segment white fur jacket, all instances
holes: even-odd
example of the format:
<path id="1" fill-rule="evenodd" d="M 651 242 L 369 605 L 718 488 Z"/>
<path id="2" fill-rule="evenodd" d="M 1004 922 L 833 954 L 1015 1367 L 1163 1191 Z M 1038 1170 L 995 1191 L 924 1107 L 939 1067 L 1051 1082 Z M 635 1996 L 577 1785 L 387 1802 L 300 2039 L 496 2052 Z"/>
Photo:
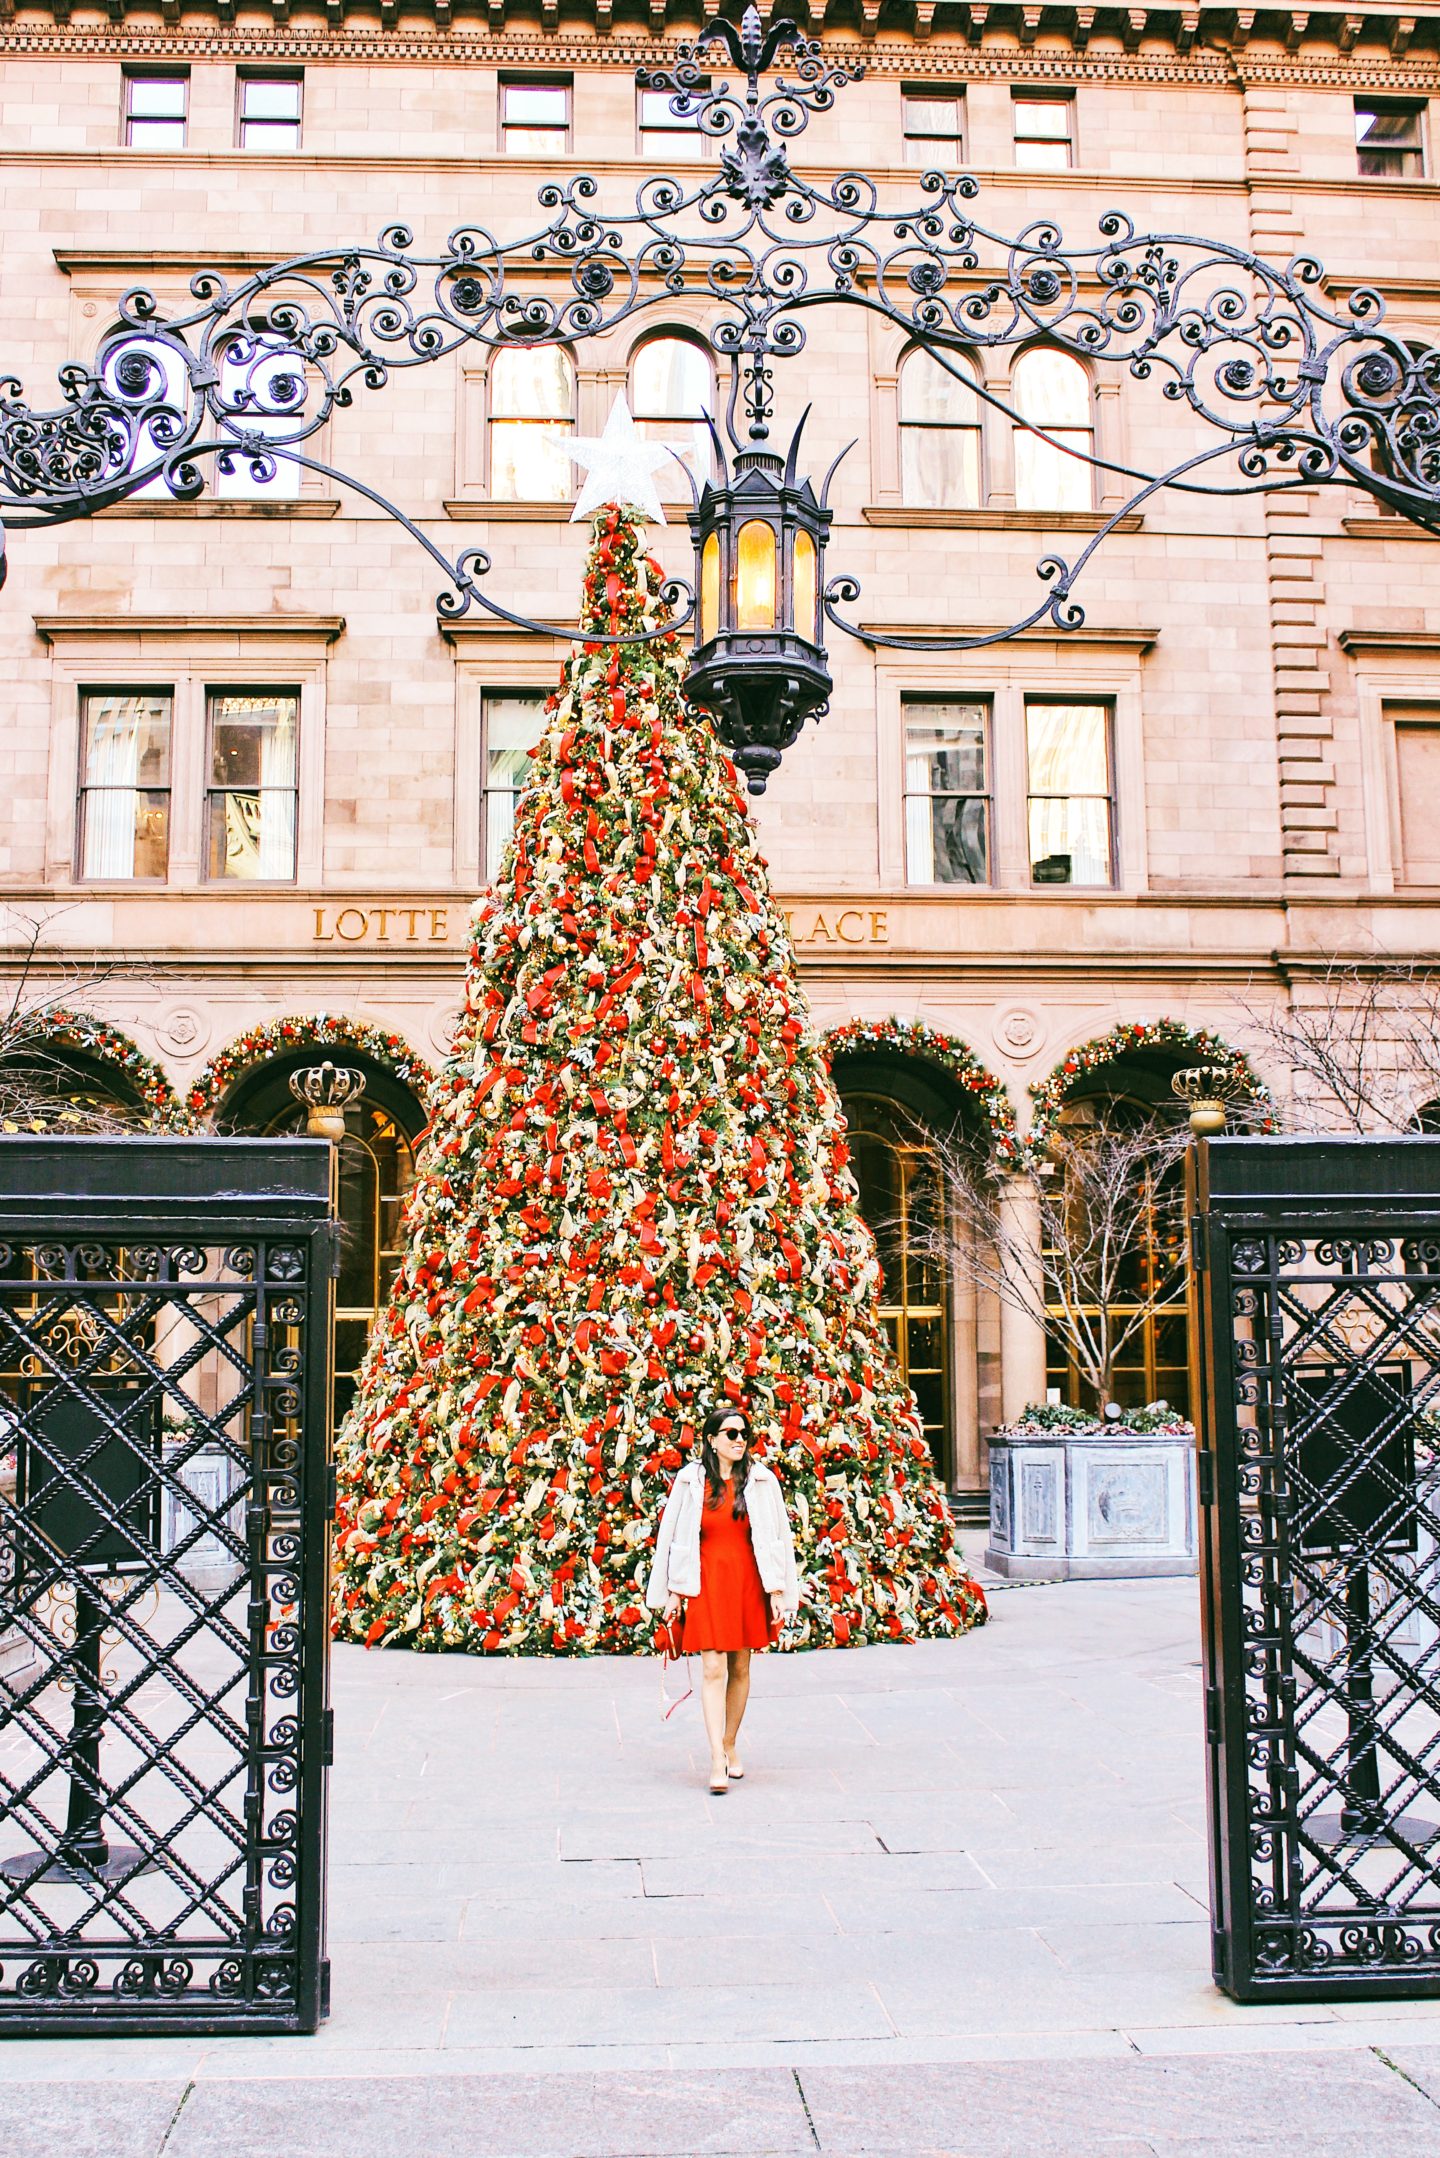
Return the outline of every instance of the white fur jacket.
<path id="1" fill-rule="evenodd" d="M 693 1598 L 700 1592 L 700 1531 L 705 1485 L 703 1465 L 697 1459 L 682 1467 L 675 1478 L 662 1514 L 646 1595 L 647 1605 L 662 1610 L 670 1593 Z M 752 1461 L 746 1484 L 746 1501 L 752 1544 L 761 1581 L 768 1595 L 779 1591 L 787 1616 L 799 1608 L 799 1592 L 792 1531 L 780 1484 L 770 1468 Z"/>

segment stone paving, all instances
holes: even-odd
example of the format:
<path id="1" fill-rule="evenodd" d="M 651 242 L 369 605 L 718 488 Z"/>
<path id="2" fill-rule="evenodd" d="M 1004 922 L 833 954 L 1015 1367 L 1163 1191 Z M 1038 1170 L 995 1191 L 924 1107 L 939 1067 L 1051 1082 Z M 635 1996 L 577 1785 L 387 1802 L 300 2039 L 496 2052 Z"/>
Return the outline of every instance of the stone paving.
<path id="1" fill-rule="evenodd" d="M 22 2158 L 246 2158 L 253 2150 L 314 2158 L 734 2158 L 763 2153 L 985 2158 L 1226 2158 L 1233 2153 L 1433 2158 L 1440 2147 L 1440 2001 L 1338 2008 L 1237 2007 L 1209 1982 L 1196 1584 L 1161 1581 L 1003 1590 L 990 1627 L 961 1643 L 765 1659 L 757 1668 L 746 1783 L 711 1800 L 696 1702 L 662 1724 L 656 1667 L 625 1660 L 526 1663 L 337 1652 L 331 1894 L 334 2015 L 318 2037 L 303 2040 L 12 2042 L 0 2056 L 0 2155 Z"/>

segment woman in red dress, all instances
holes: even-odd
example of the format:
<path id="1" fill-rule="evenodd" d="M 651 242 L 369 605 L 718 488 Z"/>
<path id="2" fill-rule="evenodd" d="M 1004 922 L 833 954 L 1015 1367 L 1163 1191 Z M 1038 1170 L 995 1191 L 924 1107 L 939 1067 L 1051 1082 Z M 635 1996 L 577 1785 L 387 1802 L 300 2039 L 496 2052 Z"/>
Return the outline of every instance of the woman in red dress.
<path id="1" fill-rule="evenodd" d="M 699 1460 L 687 1464 L 677 1475 L 662 1518 L 646 1600 L 672 1622 L 684 1607 L 682 1651 L 702 1655 L 702 1709 L 711 1752 L 710 1791 L 719 1796 L 745 1774 L 738 1753 L 738 1736 L 748 1700 L 752 1651 L 773 1645 L 782 1617 L 799 1606 L 793 1543 L 781 1488 L 770 1469 L 751 1459 L 750 1428 L 743 1411 L 728 1405 L 710 1414 L 701 1433 Z"/>

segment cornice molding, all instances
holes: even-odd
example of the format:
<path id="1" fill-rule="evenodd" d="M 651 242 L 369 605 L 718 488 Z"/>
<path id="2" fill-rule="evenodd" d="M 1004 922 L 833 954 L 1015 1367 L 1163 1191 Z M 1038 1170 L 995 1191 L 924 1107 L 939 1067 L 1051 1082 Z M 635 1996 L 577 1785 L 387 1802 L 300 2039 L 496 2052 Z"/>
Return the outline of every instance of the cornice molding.
<path id="1" fill-rule="evenodd" d="M 865 506 L 860 513 L 864 522 L 876 528 L 930 530 L 967 530 L 1096 532 L 1111 523 L 1109 513 L 1098 511 L 1047 511 L 1000 508 L 948 509 L 886 504 Z M 1144 516 L 1136 511 L 1120 518 L 1110 529 L 1128 534 L 1143 529 Z"/>
<path id="2" fill-rule="evenodd" d="M 345 631 L 347 620 L 343 616 L 314 614 L 206 615 L 190 613 L 130 614 L 118 612 L 39 614 L 32 617 L 37 634 L 51 647 L 79 637 L 135 638 L 142 635 L 247 637 L 299 636 L 332 645 Z"/>
<path id="3" fill-rule="evenodd" d="M 1405 630 L 1353 626 L 1337 632 L 1337 641 L 1341 649 L 1348 653 L 1404 654 L 1440 652 L 1440 630 Z"/>
<path id="4" fill-rule="evenodd" d="M 1159 640 L 1160 630 L 1155 627 L 1086 625 L 1071 631 L 1050 627 L 1035 627 L 1010 639 L 1012 644 L 1121 649 L 1148 654 Z M 969 625 L 912 621 L 861 621 L 857 626 L 861 641 L 878 637 L 971 638 L 995 637 L 1002 632 L 1003 625 Z"/>
<path id="5" fill-rule="evenodd" d="M 1406 11 L 1162 6 L 1046 6 L 1040 43 L 1040 11 L 1018 0 L 971 6 L 943 0 L 891 0 L 913 23 L 912 36 L 839 33 L 822 38 L 828 59 L 864 65 L 872 76 L 1258 83 L 1309 81 L 1400 89 L 1432 83 L 1440 67 L 1440 5 L 1414 0 Z M 503 30 L 505 0 L 488 0 L 488 18 L 455 18 L 452 0 L 431 0 L 400 15 L 397 1 L 369 0 L 324 0 L 328 20 L 291 21 L 291 0 L 274 0 L 274 24 L 234 23 L 235 0 L 214 0 L 218 21 L 125 22 L 126 0 L 106 0 L 117 21 L 76 23 L 65 0 L 15 16 L 15 0 L 1 0 L 0 52 L 35 56 L 390 61 L 465 66 L 612 67 L 662 64 L 700 23 L 679 23 L 669 37 L 609 31 L 610 0 L 580 0 L 576 9 L 605 26 L 588 31 L 575 22 L 559 27 L 559 0 L 542 0 L 542 25 Z M 811 0 L 811 28 L 822 25 L 828 0 Z M 668 0 L 651 0 L 652 19 L 664 19 Z M 165 12 L 178 18 L 177 0 L 165 0 Z M 717 11 L 713 0 L 703 0 L 706 19 Z M 858 0 L 863 15 L 874 0 Z"/>

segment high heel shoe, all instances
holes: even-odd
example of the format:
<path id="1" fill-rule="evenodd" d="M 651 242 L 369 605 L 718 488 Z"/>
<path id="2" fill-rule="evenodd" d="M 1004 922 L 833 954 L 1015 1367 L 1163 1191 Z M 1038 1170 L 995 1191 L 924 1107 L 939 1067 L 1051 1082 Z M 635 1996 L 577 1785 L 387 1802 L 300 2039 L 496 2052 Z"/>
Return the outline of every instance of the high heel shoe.
<path id="1" fill-rule="evenodd" d="M 726 1758 L 727 1773 L 730 1781 L 744 1781 L 745 1773 L 744 1768 L 733 1761 L 727 1753 Z"/>
<path id="2" fill-rule="evenodd" d="M 729 1780 L 728 1766 L 722 1765 L 718 1771 L 712 1768 L 709 1784 L 709 1791 L 711 1795 L 725 1795 L 728 1790 Z"/>

